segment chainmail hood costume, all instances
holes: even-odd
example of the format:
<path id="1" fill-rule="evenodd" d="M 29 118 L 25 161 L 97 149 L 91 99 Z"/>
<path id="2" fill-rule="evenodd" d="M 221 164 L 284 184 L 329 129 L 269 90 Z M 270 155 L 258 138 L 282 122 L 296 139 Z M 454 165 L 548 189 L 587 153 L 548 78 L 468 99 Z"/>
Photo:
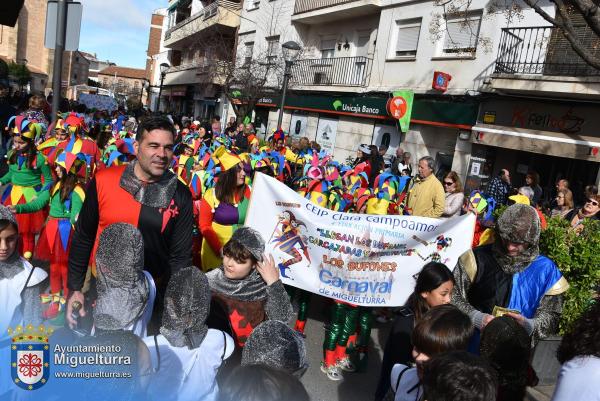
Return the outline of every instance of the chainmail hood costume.
<path id="1" fill-rule="evenodd" d="M 266 297 L 267 286 L 258 272 L 254 268 L 246 278 L 240 280 L 226 278 L 222 267 L 212 271 L 208 275 L 210 286 L 212 290 L 242 301 L 252 301 L 257 299 L 261 299 Z M 251 253 L 257 260 L 261 261 L 265 247 L 265 243 L 258 231 L 248 227 L 241 227 L 234 232 L 230 241 L 236 241 Z"/>
<path id="2" fill-rule="evenodd" d="M 498 234 L 495 242 L 493 246 L 493 253 L 495 258 L 501 266 L 504 271 L 508 273 L 515 273 L 524 270 L 539 254 L 539 240 L 541 229 L 540 221 L 536 211 L 533 207 L 521 204 L 514 204 L 505 210 L 498 220 L 496 228 Z M 526 244 L 526 249 L 518 255 L 514 256 L 507 255 L 505 244 L 508 242 L 519 243 Z"/>
<path id="3" fill-rule="evenodd" d="M 194 265 L 180 270 L 171 277 L 168 284 L 164 301 L 165 307 L 160 332 L 169 342 L 172 346 L 193 349 L 198 348 L 206 336 L 208 329 L 206 322 L 209 313 L 210 303 L 210 290 L 206 276 Z"/>
<path id="4" fill-rule="evenodd" d="M 239 227 L 233 234 L 231 240 L 239 243 L 253 255 L 258 261 L 262 261 L 265 248 L 265 242 L 259 232 L 249 227 Z"/>
<path id="5" fill-rule="evenodd" d="M 288 327 L 285 323 L 277 321 L 265 321 L 256 327 L 248 339 L 243 350 L 241 364 L 246 365 L 261 364 L 299 374 L 303 373 L 308 366 L 308 362 L 307 358 L 304 338 L 297 332 Z"/>
<path id="6" fill-rule="evenodd" d="M 22 264 L 20 258 L 19 252 L 15 249 L 12 255 L 11 255 L 4 261 L 0 261 L 0 279 L 10 279 L 23 270 Z M 15 225 L 18 232 L 18 224 L 15 216 L 7 206 L 0 205 L 0 220 L 5 220 Z"/>
<path id="7" fill-rule="evenodd" d="M 238 279 L 227 279 L 222 266 L 206 274 L 211 289 L 213 300 L 226 313 L 237 343 L 241 347 L 256 326 L 266 320 L 277 320 L 287 323 L 291 317 L 293 312 L 289 297 L 280 279 L 268 286 L 254 267 L 246 278 Z M 260 260 L 264 251 L 264 241 L 256 230 L 248 228 L 239 228 L 232 236 L 231 241 L 237 241 Z"/>
<path id="8" fill-rule="evenodd" d="M 138 162 L 134 159 L 125 169 L 120 180 L 120 187 L 132 195 L 136 201 L 146 206 L 156 208 L 167 208 L 177 188 L 178 177 L 170 171 L 165 172 L 159 181 L 149 184 L 143 182 L 136 177 L 134 171 L 135 166 Z"/>
<path id="9" fill-rule="evenodd" d="M 135 322 L 141 316 L 148 300 L 149 292 L 147 281 L 143 272 L 144 260 L 144 247 L 141 233 L 132 225 L 125 223 L 116 223 L 107 227 L 100 236 L 98 249 L 96 255 L 97 285 L 98 298 L 94 312 L 94 323 L 97 328 L 107 330 L 114 330 L 125 329 Z"/>

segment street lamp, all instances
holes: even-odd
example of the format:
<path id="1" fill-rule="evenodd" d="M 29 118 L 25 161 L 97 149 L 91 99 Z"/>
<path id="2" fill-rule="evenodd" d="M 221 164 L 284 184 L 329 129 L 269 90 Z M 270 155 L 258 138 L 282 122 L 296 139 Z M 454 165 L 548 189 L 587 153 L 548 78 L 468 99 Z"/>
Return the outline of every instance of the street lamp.
<path id="1" fill-rule="evenodd" d="M 161 93 L 162 95 L 163 82 L 166 75 L 167 71 L 170 67 L 171 66 L 167 63 L 161 63 L 160 66 L 161 81 L 160 82 L 159 92 L 156 111 L 160 111 Z"/>
<path id="2" fill-rule="evenodd" d="M 289 79 L 291 76 L 291 68 L 293 64 L 296 60 L 299 55 L 301 48 L 299 44 L 293 41 L 288 41 L 282 45 L 282 52 L 285 63 L 284 78 L 282 87 L 282 91 L 277 127 L 279 129 L 281 129 L 285 101 L 288 83 Z"/>

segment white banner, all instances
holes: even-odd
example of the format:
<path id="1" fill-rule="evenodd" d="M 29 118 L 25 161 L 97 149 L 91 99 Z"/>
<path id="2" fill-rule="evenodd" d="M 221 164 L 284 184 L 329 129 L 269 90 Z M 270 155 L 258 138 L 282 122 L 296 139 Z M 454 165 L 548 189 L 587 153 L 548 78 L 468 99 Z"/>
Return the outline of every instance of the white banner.
<path id="1" fill-rule="evenodd" d="M 391 215 L 371 215 L 336 212 L 315 205 L 275 179 L 256 172 L 245 225 L 258 230 L 267 242 L 267 252 L 273 254 L 275 262 L 286 277 L 282 277 L 283 283 L 334 299 L 365 306 L 402 306 L 414 288 L 415 276 L 426 262 L 437 261 L 444 263 L 452 270 L 461 254 L 470 249 L 476 217 L 472 214 L 444 220 L 420 217 Z"/>

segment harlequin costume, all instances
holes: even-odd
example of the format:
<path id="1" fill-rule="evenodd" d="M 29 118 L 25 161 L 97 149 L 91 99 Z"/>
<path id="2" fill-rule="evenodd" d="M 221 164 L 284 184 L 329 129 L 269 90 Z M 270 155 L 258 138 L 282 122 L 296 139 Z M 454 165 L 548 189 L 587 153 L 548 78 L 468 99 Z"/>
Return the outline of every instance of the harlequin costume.
<path id="1" fill-rule="evenodd" d="M 39 195 L 44 186 L 54 181 L 45 156 L 34 149 L 35 155 L 30 165 L 28 154 L 13 150 L 8 153 L 9 170 L 0 180 L 0 184 L 8 184 L 2 196 L 2 204 L 9 206 L 13 206 L 30 202 Z M 35 243 L 35 235 L 39 233 L 48 213 L 44 210 L 40 210 L 34 213 L 17 214 L 22 242 L 22 254 L 27 258 L 31 258 Z M 40 127 L 21 116 L 10 118 L 8 125 L 12 130 L 12 135 L 19 136 L 33 143 L 40 132 Z"/>
<path id="2" fill-rule="evenodd" d="M 56 157 L 60 149 L 68 151 L 74 154 L 81 153 L 85 154 L 87 163 L 80 168 L 79 175 L 86 178 L 86 182 L 90 180 L 97 170 L 104 168 L 104 164 L 102 161 L 102 155 L 95 141 L 88 138 L 83 137 L 84 130 L 86 129 L 85 123 L 83 118 L 74 113 L 69 113 L 63 120 L 64 127 L 70 135 L 69 139 L 55 144 L 55 150 L 48 155 L 49 164 L 53 164 Z"/>
<path id="3" fill-rule="evenodd" d="M 67 283 L 67 275 L 68 257 L 73 230 L 73 226 L 81 209 L 85 196 L 84 188 L 77 184 L 64 200 L 62 200 L 61 181 L 57 181 L 49 188 L 41 192 L 38 197 L 29 203 L 14 206 L 18 213 L 32 213 L 40 210 L 50 203 L 49 216 L 41 232 L 37 242 L 35 254 L 38 259 L 50 262 L 50 300 L 51 304 L 49 309 L 45 311 L 45 318 L 52 318 L 56 316 L 68 296 Z M 85 156 L 72 154 L 68 152 L 62 152 L 57 158 L 56 163 L 65 169 L 68 174 L 74 174 L 85 162 Z"/>
<path id="4" fill-rule="evenodd" d="M 293 314 L 293 309 L 282 282 L 278 280 L 271 285 L 267 285 L 256 269 L 252 269 L 249 275 L 242 279 L 232 279 L 226 278 L 222 266 L 207 273 L 213 301 L 219 307 L 211 308 L 211 312 L 218 309 L 222 310 L 226 314 L 233 333 L 234 341 L 242 348 L 255 327 L 265 320 L 277 320 L 287 324 Z M 265 246 L 265 242 L 257 231 L 247 227 L 240 227 L 230 239 L 237 241 L 253 255 L 257 260 L 261 261 Z"/>
<path id="5" fill-rule="evenodd" d="M 244 223 L 251 193 L 251 189 L 248 185 L 244 185 L 241 196 L 236 192 L 233 204 L 219 201 L 216 196 L 214 188 L 207 189 L 200 206 L 199 221 L 199 225 L 203 238 L 201 255 L 203 272 L 209 271 L 221 265 L 222 261 L 220 256 L 222 247 L 228 242 L 235 230 Z M 226 171 L 237 166 L 241 161 L 237 156 L 230 153 L 222 146 L 213 153 L 213 157 L 219 160 L 222 171 Z"/>

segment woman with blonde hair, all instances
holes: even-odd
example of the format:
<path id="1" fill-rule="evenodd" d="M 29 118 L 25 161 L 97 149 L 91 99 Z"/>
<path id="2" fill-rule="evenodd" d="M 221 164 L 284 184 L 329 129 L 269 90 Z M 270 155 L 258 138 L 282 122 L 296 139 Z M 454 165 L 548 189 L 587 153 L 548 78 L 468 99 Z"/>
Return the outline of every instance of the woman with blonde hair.
<path id="1" fill-rule="evenodd" d="M 455 171 L 451 171 L 446 174 L 443 180 L 443 185 L 445 193 L 445 205 L 442 217 L 444 218 L 448 218 L 460 215 L 464 200 L 464 196 L 462 184 L 458 175 Z"/>
<path id="2" fill-rule="evenodd" d="M 573 210 L 574 206 L 573 196 L 572 192 L 568 189 L 562 189 L 558 191 L 556 198 L 556 208 L 552 209 L 551 213 L 551 217 L 556 217 L 558 216 L 563 218 Z"/>

